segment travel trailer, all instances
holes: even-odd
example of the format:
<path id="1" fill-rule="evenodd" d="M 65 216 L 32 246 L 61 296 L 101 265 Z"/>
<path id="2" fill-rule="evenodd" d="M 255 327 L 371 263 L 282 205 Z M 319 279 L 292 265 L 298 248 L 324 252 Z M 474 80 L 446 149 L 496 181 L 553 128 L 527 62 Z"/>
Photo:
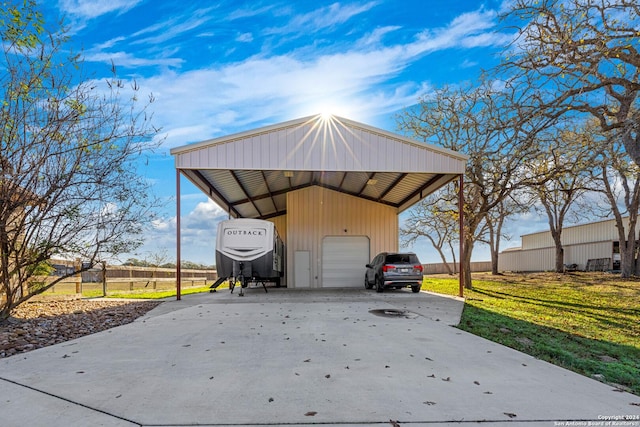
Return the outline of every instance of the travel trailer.
<path id="1" fill-rule="evenodd" d="M 247 287 L 249 283 L 261 283 L 266 292 L 266 283 L 273 282 L 279 288 L 284 271 L 284 245 L 277 232 L 274 223 L 265 220 L 251 219 L 231 219 L 220 222 L 217 229 L 216 248 L 216 266 L 219 278 L 212 286 L 212 291 L 224 281 L 228 279 L 230 288 L 232 293 L 237 281 L 241 286 L 239 295 L 243 296 L 243 288 Z"/>

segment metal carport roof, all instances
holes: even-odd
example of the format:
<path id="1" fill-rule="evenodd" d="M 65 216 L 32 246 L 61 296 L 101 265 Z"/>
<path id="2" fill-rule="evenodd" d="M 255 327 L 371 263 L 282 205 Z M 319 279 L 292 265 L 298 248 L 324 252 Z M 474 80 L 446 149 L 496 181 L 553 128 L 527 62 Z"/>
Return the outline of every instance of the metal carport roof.
<path id="1" fill-rule="evenodd" d="M 257 218 L 266 219 L 286 214 L 286 192 L 316 185 L 397 208 L 400 213 L 431 193 L 464 173 L 467 155 L 417 141 L 341 117 L 317 115 L 175 148 L 170 151 L 175 157 L 176 169 L 186 177 L 233 217 Z"/>

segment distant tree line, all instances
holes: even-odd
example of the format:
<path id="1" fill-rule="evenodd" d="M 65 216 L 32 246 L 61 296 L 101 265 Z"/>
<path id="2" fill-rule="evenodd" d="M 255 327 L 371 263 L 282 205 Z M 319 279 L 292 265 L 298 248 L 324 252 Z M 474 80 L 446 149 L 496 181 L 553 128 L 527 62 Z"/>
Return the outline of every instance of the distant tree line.
<path id="1" fill-rule="evenodd" d="M 172 268 L 176 268 L 177 266 L 175 262 L 167 262 L 159 263 L 147 260 L 142 260 L 135 258 L 128 258 L 122 265 L 126 266 L 147 267 Z M 183 260 L 181 263 L 181 268 L 185 269 L 204 270 L 212 270 L 217 267 L 214 265 L 209 265 L 188 261 Z"/>

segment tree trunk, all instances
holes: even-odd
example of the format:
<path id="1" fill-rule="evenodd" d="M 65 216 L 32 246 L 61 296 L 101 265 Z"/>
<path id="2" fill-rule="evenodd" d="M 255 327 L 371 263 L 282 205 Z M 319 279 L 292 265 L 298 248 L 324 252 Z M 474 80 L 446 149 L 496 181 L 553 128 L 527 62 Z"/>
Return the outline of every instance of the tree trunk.
<path id="1" fill-rule="evenodd" d="M 555 247 L 555 271 L 558 273 L 564 273 L 564 249 L 562 245 L 561 238 L 561 232 L 557 231 L 552 228 L 551 231 L 552 237 L 554 241 Z"/>
<path id="2" fill-rule="evenodd" d="M 626 242 L 621 242 L 620 245 L 621 269 L 621 278 L 629 278 L 633 276 L 635 272 L 635 245 L 633 241 L 628 241 Z"/>
<path id="3" fill-rule="evenodd" d="M 556 245 L 555 252 L 555 269 L 557 273 L 564 273 L 565 269 L 564 268 L 564 250 L 562 246 L 563 245 Z"/>
<path id="4" fill-rule="evenodd" d="M 619 247 L 620 247 L 621 266 L 621 278 L 630 278 L 635 274 L 636 268 L 636 241 L 635 228 L 637 220 L 637 217 L 630 215 L 629 222 L 629 227 L 625 237 L 623 222 L 617 218 L 616 225 L 618 228 L 619 236 L 625 238 L 625 242 L 621 239 Z"/>
<path id="5" fill-rule="evenodd" d="M 460 270 L 463 275 L 464 279 L 463 283 L 465 289 L 473 289 L 472 285 L 471 274 L 471 258 L 473 246 L 473 239 L 465 238 L 461 263 Z"/>
<path id="6" fill-rule="evenodd" d="M 492 275 L 499 275 L 498 266 L 498 256 L 499 256 L 496 250 L 495 251 L 493 247 L 491 249 L 491 271 Z"/>

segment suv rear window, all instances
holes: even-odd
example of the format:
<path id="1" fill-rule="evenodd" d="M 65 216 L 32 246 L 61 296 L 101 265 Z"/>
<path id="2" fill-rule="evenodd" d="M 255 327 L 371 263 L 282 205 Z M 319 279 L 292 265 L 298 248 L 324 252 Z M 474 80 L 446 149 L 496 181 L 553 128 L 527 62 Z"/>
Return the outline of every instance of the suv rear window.
<path id="1" fill-rule="evenodd" d="M 386 258 L 386 263 L 393 264 L 415 264 L 419 263 L 416 255 L 412 254 L 389 254 Z"/>

